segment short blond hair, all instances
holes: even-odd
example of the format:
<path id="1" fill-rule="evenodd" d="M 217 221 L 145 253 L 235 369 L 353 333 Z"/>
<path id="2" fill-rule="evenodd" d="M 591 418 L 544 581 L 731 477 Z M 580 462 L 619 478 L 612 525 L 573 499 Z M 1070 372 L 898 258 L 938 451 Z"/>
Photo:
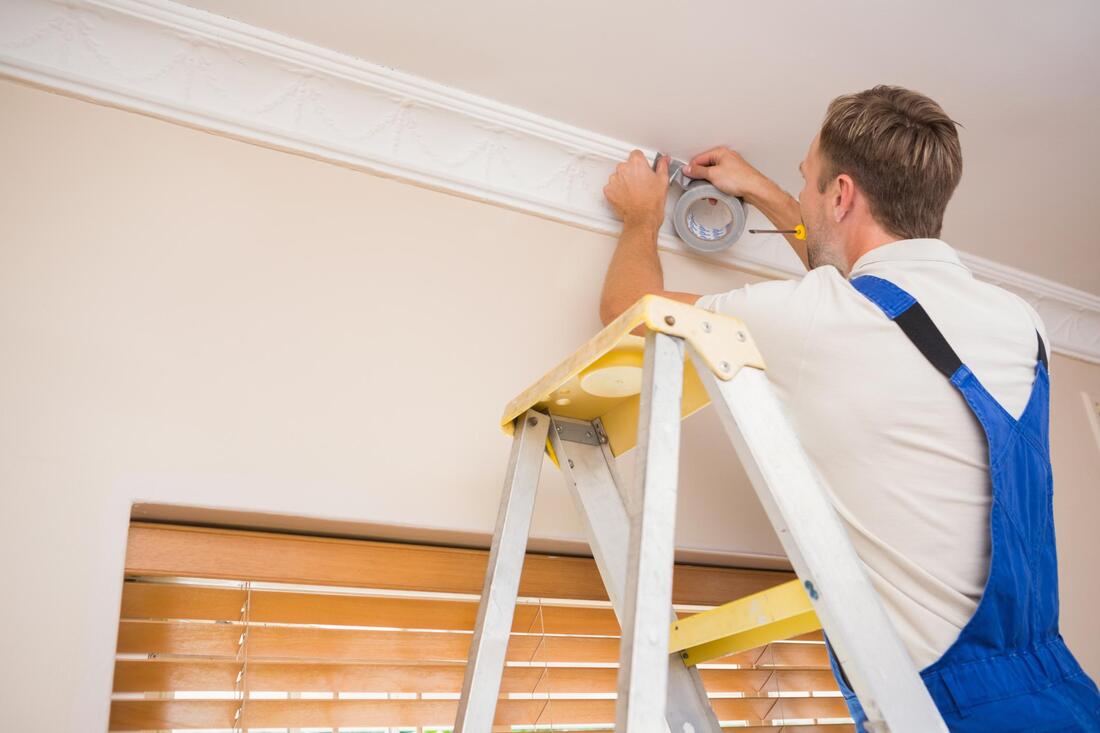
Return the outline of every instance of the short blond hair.
<path id="1" fill-rule="evenodd" d="M 961 177 L 962 157 L 956 124 L 936 102 L 922 94 L 899 87 L 880 85 L 868 90 L 838 97 L 830 103 L 821 129 L 819 148 L 824 165 L 817 186 L 823 192 L 831 181 L 844 172 L 849 175 L 868 199 L 872 216 L 886 231 L 903 238 L 936 238 L 940 236 L 946 206 Z"/>

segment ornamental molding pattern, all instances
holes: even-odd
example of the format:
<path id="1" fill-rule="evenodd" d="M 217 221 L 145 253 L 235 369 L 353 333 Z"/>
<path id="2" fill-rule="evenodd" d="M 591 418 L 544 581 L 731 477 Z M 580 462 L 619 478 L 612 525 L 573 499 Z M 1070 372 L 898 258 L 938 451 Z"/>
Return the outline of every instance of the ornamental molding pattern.
<path id="1" fill-rule="evenodd" d="M 620 226 L 603 200 L 602 189 L 613 168 L 635 146 L 387 68 L 167 0 L 0 0 L 0 74 L 67 94 L 283 150 L 299 153 L 604 233 L 616 234 Z M 979 277 L 1023 296 L 1043 317 L 1055 352 L 1100 364 L 1100 297 L 962 252 L 963 262 Z M 713 260 L 716 264 L 770 277 L 799 277 L 803 268 L 780 236 L 743 239 Z M 683 252 L 683 246 L 667 225 L 660 235 L 661 248 Z M 749 207 L 749 225 L 768 225 L 760 213 Z"/>

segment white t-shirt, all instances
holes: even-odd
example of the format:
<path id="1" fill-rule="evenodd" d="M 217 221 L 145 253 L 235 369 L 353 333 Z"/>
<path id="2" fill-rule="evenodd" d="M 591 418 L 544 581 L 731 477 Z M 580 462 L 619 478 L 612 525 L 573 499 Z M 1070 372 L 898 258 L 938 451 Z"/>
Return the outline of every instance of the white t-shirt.
<path id="1" fill-rule="evenodd" d="M 787 408 L 805 448 L 823 476 L 837 510 L 888 613 L 919 669 L 933 663 L 954 641 L 975 610 L 988 575 L 990 552 L 989 517 L 991 490 L 985 434 L 958 391 L 923 356 L 896 325 L 830 265 L 814 269 L 799 281 L 771 281 L 700 298 L 698 306 L 744 320 L 766 361 L 769 377 Z M 857 261 L 849 277 L 868 274 L 887 279 L 915 296 L 962 360 L 1009 413 L 1018 418 L 1029 399 L 1037 356 L 1037 329 L 1049 345 L 1041 320 L 1028 304 L 1013 293 L 975 279 L 948 244 L 936 239 L 901 240 L 872 250 Z"/>

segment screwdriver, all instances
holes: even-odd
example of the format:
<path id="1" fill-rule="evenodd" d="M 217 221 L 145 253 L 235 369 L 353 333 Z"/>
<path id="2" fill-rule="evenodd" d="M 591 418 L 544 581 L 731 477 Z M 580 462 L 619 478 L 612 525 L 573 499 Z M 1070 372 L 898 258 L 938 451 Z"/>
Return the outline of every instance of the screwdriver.
<path id="1" fill-rule="evenodd" d="M 804 225 L 800 224 L 791 230 L 778 230 L 752 229 L 748 230 L 750 234 L 776 233 L 783 234 L 792 234 L 798 240 L 806 240 L 806 230 Z"/>

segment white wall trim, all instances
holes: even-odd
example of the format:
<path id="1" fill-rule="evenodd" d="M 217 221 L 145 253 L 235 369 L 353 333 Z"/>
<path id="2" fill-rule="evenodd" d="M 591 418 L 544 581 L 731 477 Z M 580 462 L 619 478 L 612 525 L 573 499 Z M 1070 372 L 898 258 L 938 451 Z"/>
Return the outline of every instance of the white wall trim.
<path id="1" fill-rule="evenodd" d="M 603 201 L 602 188 L 614 165 L 636 146 L 168 0 L 3 0 L 0 4 L 0 74 L 87 99 L 515 209 L 605 233 L 618 233 L 619 225 Z M 1100 364 L 1100 297 L 962 252 L 964 263 L 979 277 L 1012 290 L 1032 304 L 1045 320 L 1054 351 Z M 747 237 L 714 260 L 719 264 L 773 277 L 799 277 L 802 268 L 781 237 Z M 666 229 L 660 237 L 663 249 L 682 251 L 679 241 Z M 767 224 L 760 213 L 750 209 L 750 224 Z"/>
<path id="2" fill-rule="evenodd" d="M 1081 392 L 1081 395 L 1087 419 L 1089 423 L 1095 443 L 1095 447 L 1100 451 L 1100 403 L 1086 392 Z"/>

